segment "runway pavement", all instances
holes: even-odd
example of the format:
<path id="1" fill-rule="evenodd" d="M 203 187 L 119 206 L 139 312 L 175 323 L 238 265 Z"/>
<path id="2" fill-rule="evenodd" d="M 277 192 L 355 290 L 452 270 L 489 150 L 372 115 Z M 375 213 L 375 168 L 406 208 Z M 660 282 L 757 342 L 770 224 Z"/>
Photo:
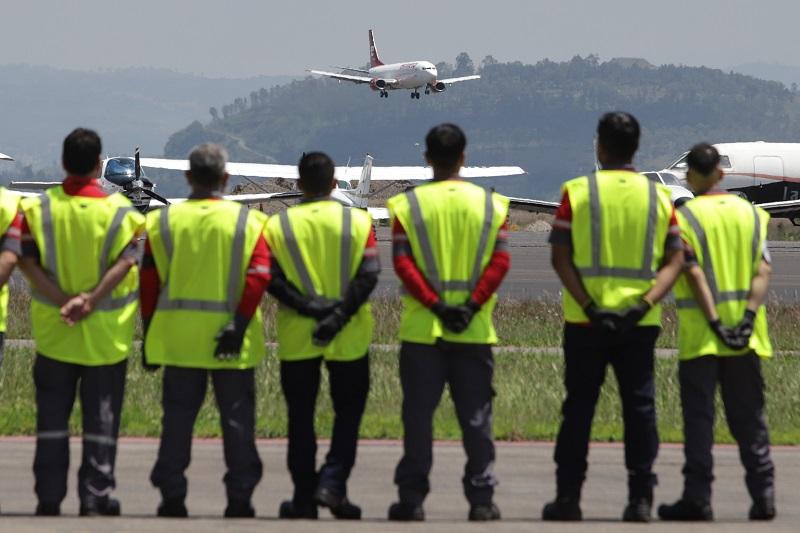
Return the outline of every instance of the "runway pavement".
<path id="1" fill-rule="evenodd" d="M 560 283 L 550 265 L 550 249 L 547 241 L 548 233 L 520 232 L 510 233 L 510 245 L 512 260 L 512 267 L 500 290 L 501 296 L 512 297 L 518 299 L 555 299 L 559 297 Z M 772 257 L 773 275 L 771 283 L 771 297 L 783 303 L 800 303 L 800 242 L 773 241 L 768 244 Z M 377 294 L 382 295 L 396 294 L 399 284 L 392 270 L 390 234 L 388 228 L 379 228 L 378 236 L 382 268 Z"/>
<path id="2" fill-rule="evenodd" d="M 464 459 L 460 443 L 437 443 L 432 481 L 433 491 L 425 505 L 428 521 L 423 524 L 396 524 L 385 521 L 386 506 L 396 497 L 392 481 L 393 469 L 402 451 L 396 442 L 362 442 L 350 486 L 350 498 L 363 506 L 364 520 L 358 524 L 333 521 L 325 510 L 320 521 L 289 522 L 276 520 L 278 504 L 291 493 L 285 465 L 285 443 L 281 441 L 260 441 L 259 449 L 264 465 L 264 477 L 253 499 L 258 514 L 255 520 L 223 520 L 219 518 L 225 506 L 222 451 L 219 440 L 196 441 L 189 475 L 188 520 L 166 520 L 153 517 L 160 497 L 147 480 L 157 449 L 157 441 L 142 439 L 122 440 L 118 460 L 118 491 L 124 516 L 120 518 L 83 519 L 75 517 L 78 505 L 75 488 L 75 473 L 80 457 L 80 440 L 73 440 L 69 495 L 62 507 L 62 518 L 38 518 L 31 516 L 35 505 L 31 467 L 35 442 L 30 438 L 0 438 L 0 507 L 0 531 L 31 532 L 58 531 L 141 531 L 156 532 L 251 531 L 328 532 L 425 531 L 487 531 L 487 525 L 466 523 L 467 506 L 462 496 L 460 479 Z M 779 448 L 773 451 L 778 470 L 778 518 L 774 523 L 756 524 L 746 521 L 748 501 L 735 447 L 717 447 L 714 506 L 717 522 L 710 524 L 674 524 L 654 522 L 648 526 L 621 524 L 618 520 L 625 501 L 625 471 L 623 465 L 623 451 L 620 445 L 595 444 L 590 453 L 590 470 L 582 504 L 586 521 L 580 524 L 543 524 L 539 519 L 540 507 L 553 496 L 552 443 L 508 443 L 498 445 L 497 473 L 500 481 L 495 498 L 503 513 L 504 521 L 491 525 L 491 531 L 609 532 L 613 531 L 796 532 L 800 523 L 800 448 Z M 661 480 L 656 493 L 657 502 L 672 501 L 680 494 L 681 447 L 663 445 L 656 470 Z M 319 456 L 321 461 L 327 446 L 322 445 Z"/>

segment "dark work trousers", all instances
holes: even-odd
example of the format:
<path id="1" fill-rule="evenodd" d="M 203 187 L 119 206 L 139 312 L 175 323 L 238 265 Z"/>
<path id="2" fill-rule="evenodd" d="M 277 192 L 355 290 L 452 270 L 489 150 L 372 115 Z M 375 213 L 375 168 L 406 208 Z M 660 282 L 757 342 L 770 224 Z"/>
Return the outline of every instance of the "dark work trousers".
<path id="1" fill-rule="evenodd" d="M 127 361 L 110 365 L 88 366 L 61 362 L 37 353 L 33 373 L 36 392 L 37 414 L 37 437 L 34 463 L 35 491 L 39 501 L 46 504 L 60 504 L 66 495 L 69 460 L 69 432 L 68 423 L 77 391 L 80 396 L 83 430 L 82 462 L 78 474 L 78 491 L 80 500 L 84 501 L 88 496 L 101 497 L 108 496 L 115 486 L 114 471 L 121 409 L 123 401 Z"/>
<path id="2" fill-rule="evenodd" d="M 752 353 L 747 355 L 726 357 L 706 356 L 679 362 L 679 371 L 685 442 L 684 448 L 685 460 L 683 471 L 685 481 L 683 497 L 688 500 L 710 502 L 713 464 L 712 449 L 714 438 L 715 406 L 714 402 L 716 387 L 719 383 L 727 420 L 731 433 L 737 442 L 741 461 L 746 471 L 745 481 L 752 499 L 774 496 L 774 466 L 770 456 L 769 440 L 764 411 L 765 404 L 763 380 L 758 356 Z"/>
<path id="3" fill-rule="evenodd" d="M 396 467 L 395 478 L 400 501 L 420 506 L 430 490 L 429 475 L 432 466 L 433 416 L 443 394 L 444 384 L 448 384 L 462 432 L 463 445 L 467 456 L 467 460 L 462 480 L 465 496 L 471 505 L 487 504 L 492 501 L 496 479 L 493 472 L 495 457 L 492 428 L 492 401 L 494 394 L 492 383 L 494 364 L 490 345 L 478 344 L 451 343 L 439 340 L 436 345 L 402 342 L 400 354 L 400 376 L 403 395 L 402 418 L 404 429 L 404 455 Z"/>
<path id="4" fill-rule="evenodd" d="M 227 470 L 224 479 L 228 501 L 249 501 L 255 488 L 262 476 L 262 463 L 255 447 L 255 390 L 254 369 L 227 369 L 213 370 L 168 366 L 164 369 L 162 403 L 163 409 L 162 432 L 157 461 L 152 470 L 150 480 L 159 489 L 164 499 L 184 499 L 187 493 L 187 481 L 185 472 L 190 463 L 193 430 L 197 415 L 204 401 L 210 373 L 219 412 L 223 438 L 224 457 Z"/>
<path id="5" fill-rule="evenodd" d="M 651 470 L 657 455 L 659 441 L 656 424 L 654 370 L 654 355 L 655 343 L 660 331 L 659 327 L 637 327 L 621 335 L 610 335 L 602 333 L 595 328 L 567 323 L 564 331 L 565 381 L 566 395 L 562 408 L 563 417 L 557 440 L 554 457 L 556 463 L 557 492 L 559 496 L 579 498 L 588 467 L 587 458 L 592 422 L 600 390 L 605 378 L 606 368 L 610 364 L 616 376 L 623 409 L 625 460 L 628 476 L 629 497 L 652 497 L 652 488 L 658 482 Z"/>
<path id="6" fill-rule="evenodd" d="M 312 502 L 317 487 L 324 487 L 341 496 L 347 496 L 347 481 L 355 463 L 358 435 L 369 389 L 369 357 L 365 356 L 352 361 L 325 361 L 329 376 L 330 393 L 334 412 L 333 431 L 329 451 L 318 475 L 316 469 L 317 442 L 314 423 L 315 409 L 319 389 L 322 357 L 295 361 L 281 361 L 280 368 L 281 385 L 288 409 L 288 441 L 287 464 L 294 486 L 293 500 L 300 504 Z"/>

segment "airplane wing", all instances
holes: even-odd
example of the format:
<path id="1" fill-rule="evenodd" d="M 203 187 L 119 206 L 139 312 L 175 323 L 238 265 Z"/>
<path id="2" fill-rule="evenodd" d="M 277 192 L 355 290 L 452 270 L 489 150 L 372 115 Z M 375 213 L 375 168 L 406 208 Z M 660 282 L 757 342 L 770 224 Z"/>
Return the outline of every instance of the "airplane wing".
<path id="1" fill-rule="evenodd" d="M 482 77 L 479 75 L 471 75 L 469 76 L 465 76 L 461 77 L 451 78 L 440 80 L 436 81 L 448 85 L 460 82 L 479 79 Z"/>
<path id="2" fill-rule="evenodd" d="M 387 208 L 375 207 L 370 207 L 366 209 L 371 216 L 374 221 L 379 221 L 377 222 L 389 220 L 390 216 L 389 217 L 389 212 Z"/>
<path id="3" fill-rule="evenodd" d="M 413 166 L 387 166 L 385 167 L 373 167 L 371 177 L 372 181 L 398 181 L 421 180 L 431 180 L 433 177 L 432 171 L 430 167 Z M 460 171 L 460 176 L 464 178 L 480 178 L 519 175 L 526 173 L 523 169 L 517 166 L 507 166 L 479 167 L 463 167 Z M 342 179 L 352 180 L 357 179 L 360 172 L 360 168 L 351 168 L 346 173 L 348 177 L 342 178 L 342 174 L 337 174 Z M 341 170 L 337 167 L 337 173 Z"/>
<path id="4" fill-rule="evenodd" d="M 768 212 L 770 215 L 785 216 L 800 212 L 800 200 L 791 200 L 787 201 L 783 201 L 755 204 L 756 206 L 761 208 Z"/>
<path id="5" fill-rule="evenodd" d="M 556 211 L 560 205 L 560 203 L 533 199 L 509 197 L 511 208 L 523 210 L 538 213 L 552 213 Z"/>
<path id="6" fill-rule="evenodd" d="M 44 181 L 38 182 L 12 181 L 9 185 L 9 189 L 17 191 L 33 191 L 46 190 L 61 185 L 61 181 L 44 182 Z"/>
<path id="7" fill-rule="evenodd" d="M 347 81 L 352 82 L 359 84 L 366 83 L 370 83 L 374 78 L 367 76 L 361 76 L 345 74 L 340 74 L 323 71 L 313 70 L 309 70 L 311 73 L 343 81 Z M 396 82 L 396 80 L 385 80 L 388 86 Z"/>
<path id="8" fill-rule="evenodd" d="M 223 196 L 224 199 L 248 205 L 258 204 L 276 200 L 298 198 L 302 196 L 302 193 L 298 191 L 286 191 L 288 192 L 268 193 L 238 194 L 226 195 Z M 171 204 L 176 204 L 185 202 L 188 198 L 167 198 L 166 200 Z M 155 208 L 165 205 L 156 199 L 151 200 L 151 206 Z"/>
<path id="9" fill-rule="evenodd" d="M 0 153 L 0 160 L 14 161 L 14 159 L 12 157 L 2 153 Z"/>
<path id="10" fill-rule="evenodd" d="M 226 166 L 226 171 L 231 175 L 252 177 L 273 178 L 298 179 L 298 171 L 295 165 L 266 164 L 262 163 L 243 163 L 229 162 Z M 188 160 L 176 159 L 141 158 L 141 167 L 186 171 L 190 168 Z"/>

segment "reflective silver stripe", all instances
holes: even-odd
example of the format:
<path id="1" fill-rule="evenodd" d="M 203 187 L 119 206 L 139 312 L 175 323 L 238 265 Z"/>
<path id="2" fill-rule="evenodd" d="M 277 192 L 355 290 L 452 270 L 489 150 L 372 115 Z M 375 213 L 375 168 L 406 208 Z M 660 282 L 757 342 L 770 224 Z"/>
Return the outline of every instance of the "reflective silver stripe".
<path id="1" fill-rule="evenodd" d="M 442 291 L 442 287 L 435 259 L 417 196 L 414 188 L 406 193 L 409 204 L 417 238 L 423 255 L 422 260 L 427 279 L 435 291 L 440 295 Z"/>
<path id="2" fill-rule="evenodd" d="M 134 210 L 134 207 L 119 207 L 116 212 L 108 229 L 101 251 L 99 262 L 99 279 L 105 274 L 112 259 L 110 256 L 111 249 L 115 240 L 121 229 L 123 220 L 126 214 Z"/>
<path id="3" fill-rule="evenodd" d="M 91 442 L 103 445 L 116 446 L 117 442 L 114 438 L 109 436 L 97 434 L 87 434 L 89 433 L 83 435 L 83 440 L 87 442 Z"/>
<path id="4" fill-rule="evenodd" d="M 69 430 L 46 430 L 42 431 L 37 431 L 37 439 L 46 440 L 55 440 L 68 439 L 70 435 Z"/>
<path id="5" fill-rule="evenodd" d="M 752 259 L 751 264 L 755 265 L 757 258 L 759 258 L 759 254 L 761 251 L 759 249 L 759 245 L 761 241 L 761 219 L 758 212 L 756 207 L 753 205 L 751 205 L 754 218 L 754 228 L 752 246 Z"/>
<path id="6" fill-rule="evenodd" d="M 288 252 L 305 291 L 307 295 L 314 297 L 318 296 L 311 279 L 297 242 L 294 232 L 289 219 L 288 212 L 285 210 L 279 214 L 279 218 L 284 238 L 286 242 Z"/>
<path id="7" fill-rule="evenodd" d="M 683 205 L 678 209 L 686 218 L 695 234 L 700 244 L 701 251 L 703 256 L 702 266 L 706 280 L 715 303 L 719 301 L 719 292 L 713 267 L 713 262 L 707 240 L 707 237 L 704 229 L 687 205 Z"/>
<path id="8" fill-rule="evenodd" d="M 470 286 L 468 290 L 473 290 L 477 285 L 482 273 L 483 259 L 488 243 L 489 237 L 493 222 L 494 214 L 494 209 L 492 192 L 488 190 L 484 190 L 485 195 L 484 220 L 474 265 L 470 281 Z"/>
<path id="9" fill-rule="evenodd" d="M 56 255 L 55 239 L 50 196 L 46 193 L 41 196 L 42 228 L 44 243 L 45 268 L 52 279 L 58 284 L 58 276 Z"/>
<path id="10" fill-rule="evenodd" d="M 441 282 L 443 290 L 448 291 L 470 291 L 474 289 L 475 283 L 471 280 L 449 280 Z"/>
<path id="11" fill-rule="evenodd" d="M 350 283 L 351 257 L 352 241 L 352 215 L 351 208 L 347 207 L 342 207 L 342 228 L 340 258 L 340 297 L 344 298 Z"/>
<path id="12" fill-rule="evenodd" d="M 602 221 L 599 188 L 596 172 L 587 176 L 588 182 L 591 231 L 591 265 L 577 269 L 582 277 L 614 277 L 631 279 L 652 280 L 654 276 L 653 262 L 656 228 L 658 220 L 658 202 L 657 187 L 655 183 L 648 180 L 648 213 L 643 250 L 643 258 L 640 268 L 612 267 L 601 266 Z"/>
<path id="13" fill-rule="evenodd" d="M 714 298 L 714 304 L 725 302 L 738 301 L 746 301 L 749 296 L 749 291 L 740 290 L 738 291 L 724 291 L 717 294 Z M 697 302 L 692 298 L 676 299 L 676 305 L 678 309 L 698 308 Z"/>
<path id="14" fill-rule="evenodd" d="M 231 253 L 229 275 L 227 287 L 226 301 L 222 302 L 216 301 L 188 299 L 174 299 L 169 297 L 169 275 L 160 293 L 157 305 L 157 310 L 186 310 L 206 312 L 234 312 L 238 303 L 240 288 L 240 277 L 242 266 L 246 236 L 248 209 L 242 204 L 238 213 Z M 163 209 L 160 216 L 159 224 L 160 232 L 166 255 L 167 264 L 171 263 L 174 249 L 172 237 L 167 218 L 168 209 Z"/>
<path id="15" fill-rule="evenodd" d="M 241 204 L 236 224 L 234 239 L 233 241 L 227 292 L 229 310 L 232 312 L 236 309 L 240 295 L 241 275 L 244 251 L 248 213 L 248 208 Z"/>

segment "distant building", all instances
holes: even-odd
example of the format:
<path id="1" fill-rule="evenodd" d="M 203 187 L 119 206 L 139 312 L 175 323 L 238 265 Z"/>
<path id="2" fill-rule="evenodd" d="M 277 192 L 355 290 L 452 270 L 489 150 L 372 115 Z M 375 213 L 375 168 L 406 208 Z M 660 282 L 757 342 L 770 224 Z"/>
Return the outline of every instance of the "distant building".
<path id="1" fill-rule="evenodd" d="M 617 64 L 625 68 L 637 67 L 643 69 L 652 69 L 657 68 L 644 58 L 636 58 L 618 57 L 610 60 L 609 63 Z"/>

